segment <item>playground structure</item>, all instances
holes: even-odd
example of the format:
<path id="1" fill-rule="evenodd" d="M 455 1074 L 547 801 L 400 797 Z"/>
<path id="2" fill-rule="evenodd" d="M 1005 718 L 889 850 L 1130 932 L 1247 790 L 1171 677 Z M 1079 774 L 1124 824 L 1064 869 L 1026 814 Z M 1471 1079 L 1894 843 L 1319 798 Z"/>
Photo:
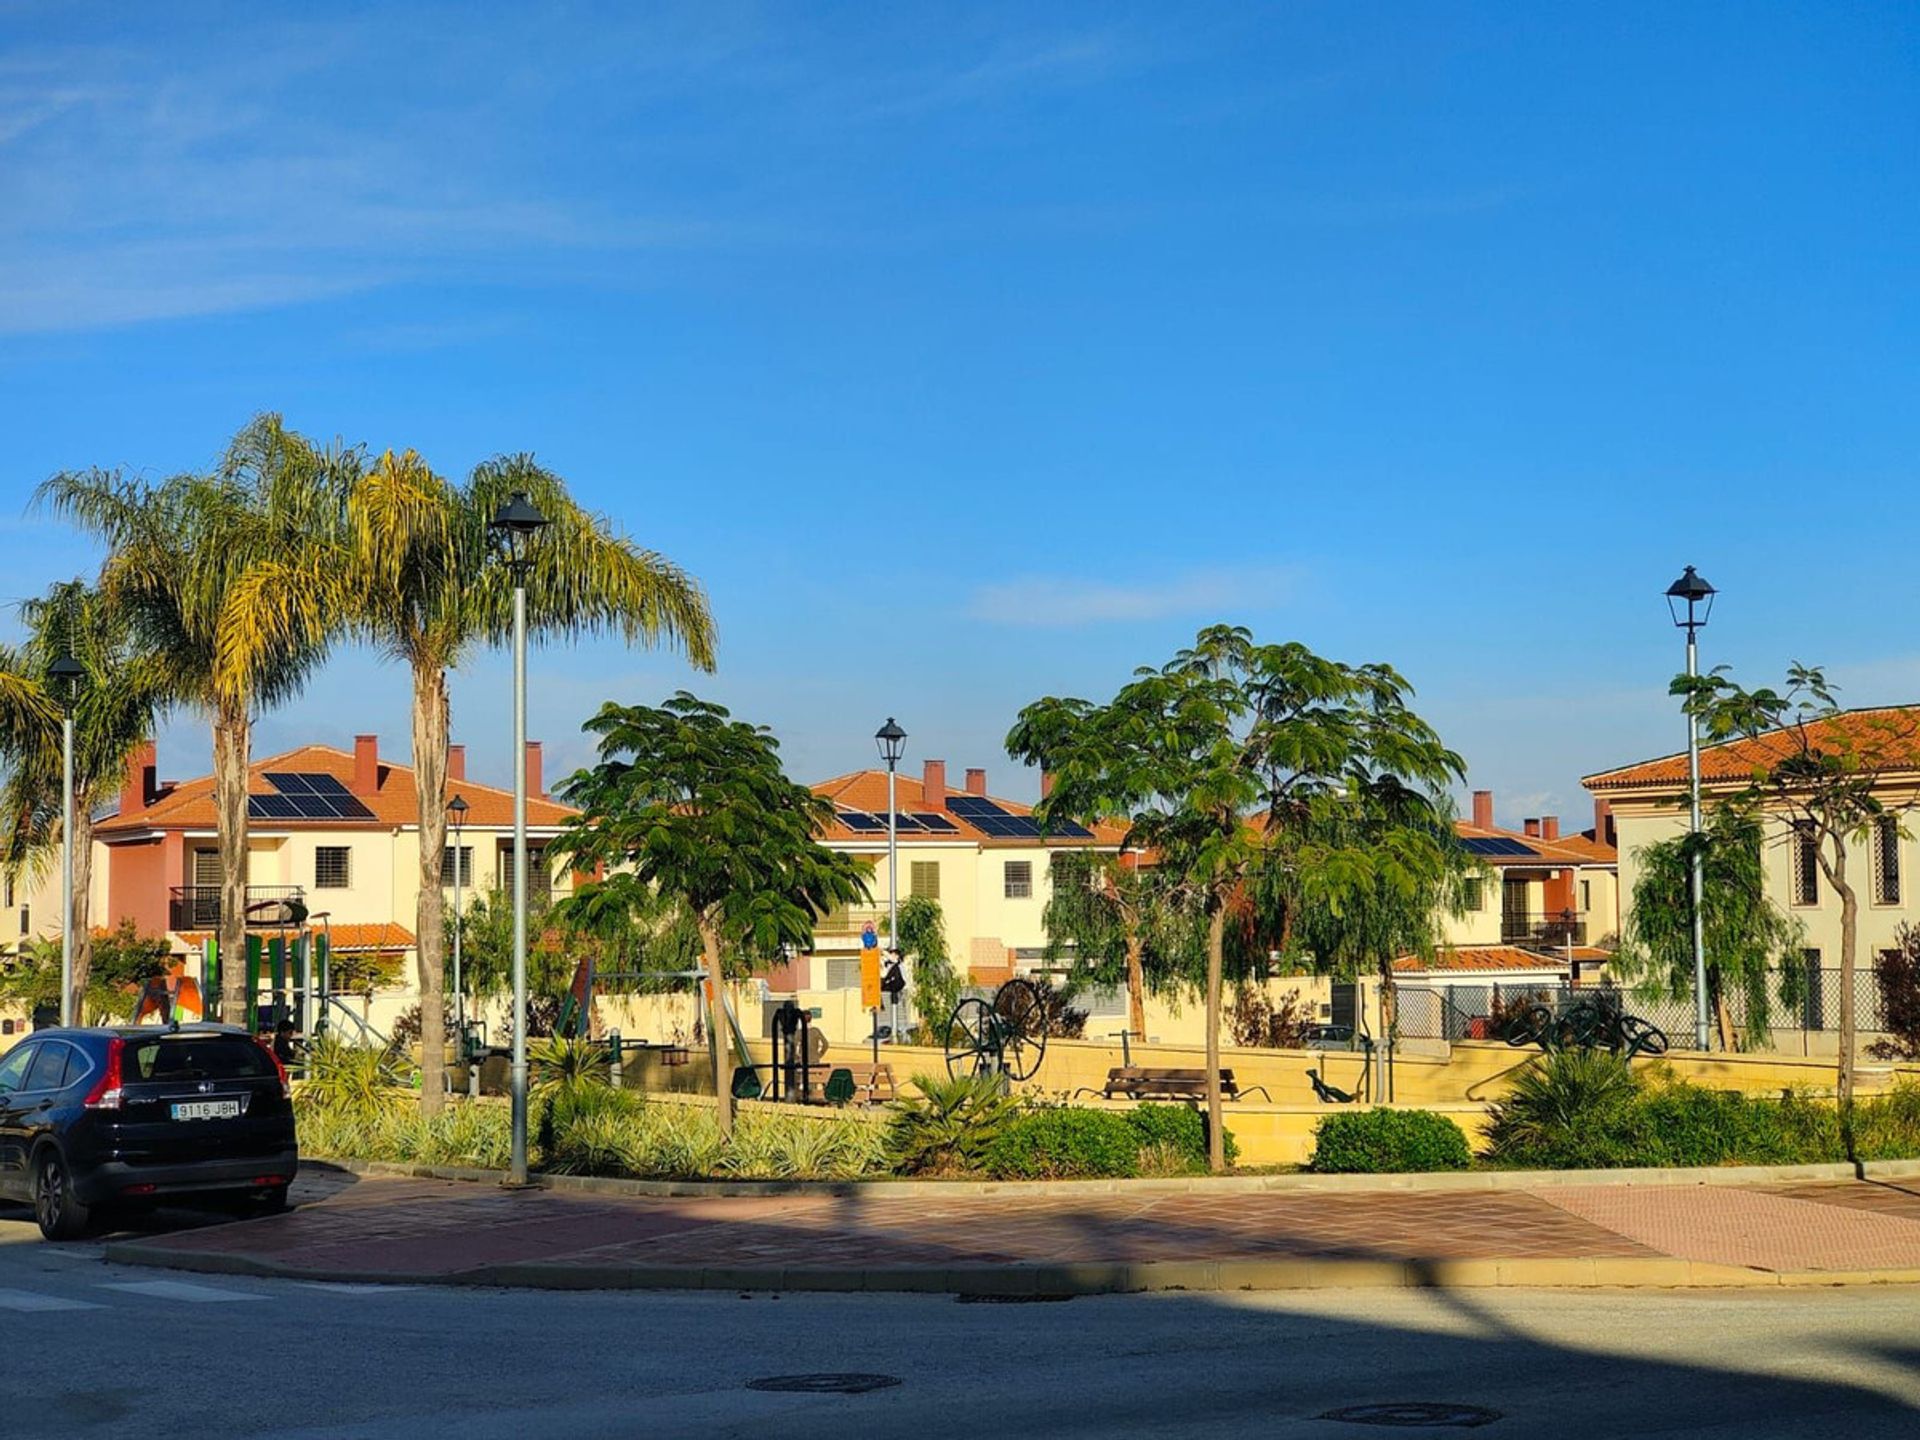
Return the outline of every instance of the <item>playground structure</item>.
<path id="1" fill-rule="evenodd" d="M 965 1075 L 1023 1081 L 1035 1075 L 1044 1057 L 1047 1040 L 1046 1007 L 1040 992 L 1031 981 L 1017 978 L 1002 983 L 990 1002 L 977 996 L 960 1000 L 949 1017 L 945 1044 L 946 1068 L 951 1079 Z"/>

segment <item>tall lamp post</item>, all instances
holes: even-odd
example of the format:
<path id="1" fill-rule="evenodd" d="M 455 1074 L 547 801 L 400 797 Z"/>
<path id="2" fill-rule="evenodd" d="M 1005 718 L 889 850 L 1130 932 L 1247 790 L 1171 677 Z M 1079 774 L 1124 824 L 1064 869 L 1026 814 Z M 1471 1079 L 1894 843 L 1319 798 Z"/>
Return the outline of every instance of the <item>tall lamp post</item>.
<path id="1" fill-rule="evenodd" d="M 1710 1042 L 1709 1003 L 1704 945 L 1703 900 L 1702 816 L 1697 716 L 1688 710 L 1688 761 L 1690 812 L 1690 888 L 1695 1010 L 1695 1041 L 1697 1050 L 1707 1051 Z M 1681 577 L 1665 591 L 1673 623 L 1686 631 L 1686 670 L 1690 679 L 1698 676 L 1697 633 L 1708 621 L 1716 590 L 1688 564 Z"/>
<path id="2" fill-rule="evenodd" d="M 453 844 L 454 931 L 452 953 L 452 986 L 455 998 L 456 1048 L 463 1051 L 465 1039 L 464 1016 L 464 992 L 462 980 L 462 954 L 464 857 L 463 828 L 469 805 L 457 792 L 447 806 L 454 838 Z"/>
<path id="3" fill-rule="evenodd" d="M 887 767 L 888 782 L 889 948 L 896 963 L 903 959 L 898 932 L 897 842 L 897 812 L 896 771 L 898 762 L 903 754 L 907 734 L 890 715 L 875 736 L 876 744 Z M 894 1016 L 895 1039 L 897 1039 L 898 1018 L 897 1007 Z M 875 1030 L 877 1036 L 878 1018 L 876 1011 Z"/>
<path id="4" fill-rule="evenodd" d="M 65 1027 L 76 1023 L 78 1005 L 74 990 L 73 942 L 74 886 L 73 832 L 75 821 L 74 773 L 74 709 L 87 672 L 65 648 L 48 666 L 47 681 L 62 710 L 63 783 L 62 794 L 62 952 L 60 1022 Z"/>
<path id="5" fill-rule="evenodd" d="M 510 1078 L 511 1153 L 508 1185 L 523 1186 L 527 1183 L 528 1118 L 526 912 L 526 584 L 535 538 L 549 522 L 533 505 L 525 492 L 515 491 L 490 522 L 489 529 L 503 541 L 513 585 L 513 711 L 514 831 L 512 1009 L 513 1036 Z"/>

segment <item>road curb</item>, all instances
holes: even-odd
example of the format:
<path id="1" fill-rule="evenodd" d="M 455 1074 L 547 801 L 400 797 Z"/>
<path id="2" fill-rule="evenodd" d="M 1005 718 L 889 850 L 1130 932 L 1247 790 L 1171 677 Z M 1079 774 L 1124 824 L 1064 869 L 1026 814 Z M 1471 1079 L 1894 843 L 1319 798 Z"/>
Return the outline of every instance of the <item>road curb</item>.
<path id="1" fill-rule="evenodd" d="M 658 1198 L 759 1198 L 785 1196 L 822 1196 L 876 1200 L 954 1198 L 1271 1193 L 1334 1194 L 1423 1191 L 1448 1192 L 1523 1192 L 1572 1186 L 1721 1186 L 1910 1178 L 1920 1175 L 1920 1160 L 1879 1162 L 1651 1169 L 1509 1170 L 1351 1175 L 1294 1173 L 1270 1175 L 1059 1181 L 870 1180 L 866 1181 L 680 1181 L 542 1174 L 530 1176 L 531 1184 L 559 1193 Z M 499 1184 L 506 1172 L 473 1168 L 325 1159 L 302 1160 L 360 1175 L 434 1179 Z"/>
<path id="2" fill-rule="evenodd" d="M 182 1251 L 143 1242 L 114 1242 L 104 1249 L 107 1262 L 193 1272 L 330 1283 L 420 1285 L 553 1290 L 628 1290 L 820 1293 L 904 1293 L 1002 1297 L 1080 1296 L 1157 1292 L 1248 1292 L 1372 1288 L 1425 1289 L 1533 1288 L 1544 1289 L 1628 1288 L 1705 1289 L 1920 1284 L 1920 1269 L 1776 1272 L 1663 1257 L 1426 1260 L 1307 1259 L 1099 1262 L 1061 1264 L 882 1267 L 705 1267 L 650 1265 L 577 1265 L 547 1261 L 507 1262 L 447 1273 L 317 1269 L 245 1254 Z"/>

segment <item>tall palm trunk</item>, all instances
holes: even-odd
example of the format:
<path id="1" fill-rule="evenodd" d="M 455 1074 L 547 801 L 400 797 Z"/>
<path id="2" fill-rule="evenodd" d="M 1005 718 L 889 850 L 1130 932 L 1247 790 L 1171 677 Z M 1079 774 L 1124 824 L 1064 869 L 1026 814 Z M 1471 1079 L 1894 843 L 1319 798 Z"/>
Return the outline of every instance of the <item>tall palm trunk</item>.
<path id="1" fill-rule="evenodd" d="M 445 1087 L 446 1005 L 444 961 L 444 905 L 440 883 L 446 828 L 445 789 L 449 734 L 449 703 L 444 668 L 418 660 L 413 667 L 412 752 L 418 798 L 419 878 L 416 917 L 416 952 L 420 997 L 422 1060 L 421 1109 L 428 1115 L 443 1107 Z"/>
<path id="2" fill-rule="evenodd" d="M 91 851 L 94 827 L 91 818 L 92 797 L 84 792 L 76 796 L 73 844 L 73 908 L 69 923 L 72 927 L 72 981 L 74 1001 L 73 1008 L 78 1024 L 89 1023 L 84 1011 L 84 1002 L 90 975 L 92 952 L 92 940 L 90 915 Z"/>
<path id="3" fill-rule="evenodd" d="M 247 1024 L 248 994 L 245 943 L 248 864 L 248 829 L 247 792 L 250 749 L 250 719 L 244 707 L 223 703 L 216 710 L 213 732 L 214 750 L 214 797 L 222 880 L 217 941 L 220 973 L 220 1017 L 226 1024 Z"/>
<path id="4" fill-rule="evenodd" d="M 1205 1003 L 1206 1013 L 1206 1095 L 1208 1118 L 1209 1167 L 1216 1174 L 1226 1169 L 1220 1072 L 1220 1029 L 1222 1018 L 1222 991 L 1224 960 L 1224 938 L 1227 918 L 1224 900 L 1216 896 L 1208 924 L 1208 948 Z"/>
<path id="5" fill-rule="evenodd" d="M 703 951 L 706 977 L 702 984 L 707 1021 L 707 1036 L 709 1055 L 713 1070 L 718 1122 L 723 1138 L 731 1135 L 734 1104 L 732 1096 L 730 1069 L 722 1064 L 724 1047 L 722 1033 L 726 1026 L 721 1000 L 721 951 L 719 935 L 704 915 L 698 925 Z"/>

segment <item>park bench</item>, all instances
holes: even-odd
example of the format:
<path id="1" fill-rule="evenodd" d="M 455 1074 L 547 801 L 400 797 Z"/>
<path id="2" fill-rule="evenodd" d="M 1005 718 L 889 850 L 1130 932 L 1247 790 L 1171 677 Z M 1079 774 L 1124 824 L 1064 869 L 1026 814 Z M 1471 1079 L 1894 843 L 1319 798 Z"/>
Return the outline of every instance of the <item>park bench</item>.
<path id="1" fill-rule="evenodd" d="M 1207 1091 L 1206 1070 L 1199 1068 L 1173 1068 L 1133 1066 L 1111 1068 L 1100 1092 L 1107 1099 L 1159 1100 L 1205 1100 Z M 1268 1099 L 1266 1088 L 1257 1086 L 1242 1090 L 1237 1084 L 1232 1070 L 1224 1067 L 1219 1071 L 1222 1100 L 1240 1100 L 1256 1093 Z"/>

